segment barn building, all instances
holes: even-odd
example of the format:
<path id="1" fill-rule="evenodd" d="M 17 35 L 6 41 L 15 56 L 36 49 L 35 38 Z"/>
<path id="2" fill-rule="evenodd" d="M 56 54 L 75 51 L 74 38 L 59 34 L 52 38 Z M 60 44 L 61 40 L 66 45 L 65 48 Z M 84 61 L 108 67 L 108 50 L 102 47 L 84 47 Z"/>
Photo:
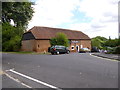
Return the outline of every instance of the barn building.
<path id="1" fill-rule="evenodd" d="M 45 52 L 45 51 L 47 52 L 48 51 L 48 47 L 52 46 L 50 44 L 50 40 L 53 36 L 54 38 L 56 34 L 60 32 L 66 34 L 70 42 L 69 42 L 70 44 L 69 48 L 71 52 L 75 52 L 79 51 L 80 48 L 87 48 L 91 49 L 91 39 L 85 34 L 80 31 L 70 30 L 66 29 L 54 28 L 48 27 L 34 26 L 34 27 L 25 33 L 23 35 L 21 43 L 22 44 L 21 49 L 22 51 L 26 51 L 41 52 Z"/>

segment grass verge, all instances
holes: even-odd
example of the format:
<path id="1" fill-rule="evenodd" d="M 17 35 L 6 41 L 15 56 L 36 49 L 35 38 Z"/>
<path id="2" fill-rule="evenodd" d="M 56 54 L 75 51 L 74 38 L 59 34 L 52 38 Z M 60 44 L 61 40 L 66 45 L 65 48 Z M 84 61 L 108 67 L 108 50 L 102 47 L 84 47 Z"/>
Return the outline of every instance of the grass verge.
<path id="1" fill-rule="evenodd" d="M 50 53 L 46 52 L 47 53 L 41 52 L 42 53 L 36 52 L 26 52 L 20 51 L 18 52 L 3 52 L 1 53 L 6 53 L 19 54 L 29 54 L 42 55 L 50 55 Z"/>

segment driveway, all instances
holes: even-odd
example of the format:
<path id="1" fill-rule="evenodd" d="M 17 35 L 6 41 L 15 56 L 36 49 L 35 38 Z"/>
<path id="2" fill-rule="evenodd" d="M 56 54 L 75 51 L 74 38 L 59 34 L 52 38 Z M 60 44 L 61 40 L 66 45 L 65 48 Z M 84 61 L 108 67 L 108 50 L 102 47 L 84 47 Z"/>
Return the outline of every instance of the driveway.
<path id="1" fill-rule="evenodd" d="M 3 69 L 6 73 L 22 82 L 23 82 L 27 85 L 33 88 L 52 88 L 53 85 L 53 88 L 118 88 L 118 61 L 112 61 L 99 58 L 92 56 L 88 53 L 83 54 L 78 53 L 74 53 L 57 55 L 40 55 L 20 54 L 11 54 L 3 53 L 3 58 L 2 63 L 3 65 Z M 5 84 L 7 83 L 3 82 L 4 86 L 7 85 Z"/>

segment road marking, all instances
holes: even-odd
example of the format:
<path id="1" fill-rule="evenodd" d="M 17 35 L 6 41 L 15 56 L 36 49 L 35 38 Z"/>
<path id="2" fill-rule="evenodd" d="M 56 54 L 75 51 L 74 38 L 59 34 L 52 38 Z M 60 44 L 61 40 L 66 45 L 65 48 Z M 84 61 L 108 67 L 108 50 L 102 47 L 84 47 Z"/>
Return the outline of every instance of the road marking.
<path id="1" fill-rule="evenodd" d="M 93 55 L 90 53 L 90 55 L 101 59 L 105 59 L 106 60 L 119 62 L 120 61 L 118 61 L 114 59 L 110 59 L 97 56 Z"/>
<path id="2" fill-rule="evenodd" d="M 63 90 L 59 88 L 52 85 L 48 84 L 44 82 L 31 77 L 18 72 L 12 69 L 6 71 L 9 71 L 16 74 L 28 79 L 38 83 L 46 86 L 54 89 L 61 90 Z"/>
<path id="3" fill-rule="evenodd" d="M 17 79 L 13 78 L 13 77 L 6 73 L 5 74 L 6 76 L 15 81 L 19 83 L 28 88 L 32 88 L 32 87 L 22 82 Z"/>

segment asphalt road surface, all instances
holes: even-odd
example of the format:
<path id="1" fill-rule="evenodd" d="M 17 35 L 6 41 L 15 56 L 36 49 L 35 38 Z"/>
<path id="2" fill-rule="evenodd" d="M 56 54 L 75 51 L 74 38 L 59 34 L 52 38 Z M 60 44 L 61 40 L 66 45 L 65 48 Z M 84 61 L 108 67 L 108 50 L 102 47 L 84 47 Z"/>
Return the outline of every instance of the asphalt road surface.
<path id="1" fill-rule="evenodd" d="M 58 89 L 63 88 L 118 88 L 118 61 L 113 61 L 105 59 L 99 58 L 92 56 L 88 53 L 83 54 L 78 53 L 74 53 L 57 55 L 40 55 L 20 54 L 11 54 L 3 53 L 2 63 L 2 67 L 4 72 L 14 79 L 9 79 L 12 81 L 20 81 L 16 83 L 22 84 L 17 86 L 20 88 L 23 83 L 24 84 L 23 87 L 30 88 L 54 88 Z M 12 86 L 8 84 L 5 83 L 7 82 L 3 82 L 4 86 L 3 88 L 6 87 L 11 86 L 10 88 L 12 88 Z"/>

